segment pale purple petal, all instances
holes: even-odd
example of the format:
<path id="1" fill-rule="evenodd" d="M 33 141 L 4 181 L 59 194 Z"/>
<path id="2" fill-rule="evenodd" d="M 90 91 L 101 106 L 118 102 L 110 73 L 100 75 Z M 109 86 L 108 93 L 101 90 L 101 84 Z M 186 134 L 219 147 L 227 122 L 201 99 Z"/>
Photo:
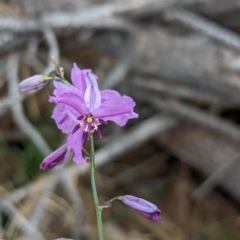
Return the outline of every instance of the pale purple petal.
<path id="1" fill-rule="evenodd" d="M 84 127 L 82 126 L 81 128 L 74 133 L 72 135 L 72 133 L 68 135 L 68 143 L 71 148 L 74 152 L 74 156 L 73 161 L 78 164 L 85 163 L 86 163 L 86 161 L 83 157 L 82 155 L 82 151 L 83 143 L 82 138 Z"/>
<path id="2" fill-rule="evenodd" d="M 78 67 L 76 63 L 75 64 L 74 62 L 73 67 L 71 71 L 71 79 L 73 83 L 78 89 L 82 91 L 82 93 L 84 93 L 87 87 L 87 78 L 86 80 L 87 73 L 91 73 L 92 70 L 90 69 L 86 69 L 82 70 L 79 68 Z"/>
<path id="3" fill-rule="evenodd" d="M 57 88 L 61 86 L 65 86 L 67 85 L 62 82 L 58 80 L 53 80 L 53 85 L 54 83 L 55 88 Z"/>
<path id="4" fill-rule="evenodd" d="M 56 105 L 53 111 L 52 117 L 55 121 L 57 125 L 57 126 L 62 132 L 67 134 L 71 132 L 75 125 L 76 125 L 77 117 L 78 116 L 74 115 L 76 120 L 75 122 L 72 118 L 72 117 L 69 116 L 69 112 L 72 112 L 70 113 L 74 114 L 71 110 L 68 111 L 64 104 L 59 103 L 59 104 Z"/>
<path id="5" fill-rule="evenodd" d="M 101 94 L 98 88 L 99 87 L 97 87 L 93 85 L 89 85 L 86 90 L 84 95 L 84 99 L 87 107 L 92 114 L 94 110 L 98 109 L 101 104 Z"/>
<path id="6" fill-rule="evenodd" d="M 124 126 L 129 119 L 136 118 L 138 117 L 138 114 L 134 113 L 133 110 L 135 103 L 132 98 L 125 96 L 121 96 L 119 97 L 115 97 L 107 99 L 105 97 L 105 100 L 98 109 L 93 112 L 93 115 L 97 118 L 107 121 L 109 120 L 114 122 L 121 126 Z M 109 91 L 108 93 L 110 95 L 111 95 Z"/>
<path id="7" fill-rule="evenodd" d="M 66 111 L 68 115 L 72 120 L 73 122 L 74 120 L 75 124 L 80 122 L 78 120 L 79 114 L 75 109 L 74 109 L 66 105 L 65 104 Z"/>
<path id="8" fill-rule="evenodd" d="M 102 90 L 101 93 L 101 98 L 102 102 L 106 101 L 110 99 L 113 99 L 121 97 L 120 93 L 114 90 L 104 89 L 106 90 Z"/>
<path id="9" fill-rule="evenodd" d="M 94 74 L 90 72 L 89 73 L 88 72 L 86 76 L 87 82 L 87 86 L 92 85 L 96 87 L 98 87 L 97 78 L 98 77 Z"/>
<path id="10" fill-rule="evenodd" d="M 88 114 L 89 114 L 89 110 L 87 108 L 85 104 L 84 99 L 81 93 L 76 87 L 72 86 L 60 86 L 56 89 L 55 89 L 53 93 L 56 96 L 53 96 L 49 98 L 49 102 L 53 102 L 59 104 L 65 104 L 65 107 L 75 115 L 82 116 Z"/>
<path id="11" fill-rule="evenodd" d="M 44 169 L 51 169 L 58 165 L 62 164 L 64 161 L 68 159 L 70 151 L 68 145 L 69 144 L 65 144 L 59 148 L 52 153 L 46 157 L 40 165 L 40 169 L 46 170 Z"/>

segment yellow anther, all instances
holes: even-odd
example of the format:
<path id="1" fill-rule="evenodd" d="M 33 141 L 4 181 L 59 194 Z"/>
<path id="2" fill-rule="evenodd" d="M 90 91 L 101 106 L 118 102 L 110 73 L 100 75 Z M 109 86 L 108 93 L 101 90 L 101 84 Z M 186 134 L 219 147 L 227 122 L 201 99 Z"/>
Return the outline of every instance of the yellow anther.
<path id="1" fill-rule="evenodd" d="M 87 121 L 86 119 L 87 123 L 92 123 L 93 122 L 93 118 L 91 117 L 87 117 Z"/>

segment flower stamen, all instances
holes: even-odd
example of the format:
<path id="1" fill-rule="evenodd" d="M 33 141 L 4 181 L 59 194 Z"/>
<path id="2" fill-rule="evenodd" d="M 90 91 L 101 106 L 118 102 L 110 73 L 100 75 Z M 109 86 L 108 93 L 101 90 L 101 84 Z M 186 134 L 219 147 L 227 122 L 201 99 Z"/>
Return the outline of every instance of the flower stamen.
<path id="1" fill-rule="evenodd" d="M 86 123 L 92 123 L 93 121 L 93 117 L 89 116 L 88 116 L 86 121 L 88 122 Z"/>
<path id="2" fill-rule="evenodd" d="M 91 133 L 97 132 L 96 133 L 100 139 L 101 137 L 102 139 L 102 135 L 100 130 L 98 126 L 100 124 L 105 124 L 107 123 L 103 120 L 98 118 L 96 118 L 91 115 L 88 115 L 84 116 L 80 116 L 76 119 L 80 120 L 79 124 L 75 126 L 72 132 L 73 133 L 74 133 L 80 128 L 84 126 L 82 138 L 83 140 L 84 141 L 88 139 L 89 139 Z"/>

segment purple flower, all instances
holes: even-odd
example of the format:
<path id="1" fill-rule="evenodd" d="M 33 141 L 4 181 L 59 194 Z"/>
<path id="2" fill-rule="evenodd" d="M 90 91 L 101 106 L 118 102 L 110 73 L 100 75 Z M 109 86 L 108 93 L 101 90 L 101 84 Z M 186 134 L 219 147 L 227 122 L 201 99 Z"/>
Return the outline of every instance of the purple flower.
<path id="1" fill-rule="evenodd" d="M 40 166 L 40 169 L 44 169 L 42 170 L 54 168 L 56 166 L 61 164 L 66 160 L 68 159 L 70 152 L 70 150 L 68 144 L 65 144 L 59 148 L 49 155 L 44 159 Z"/>
<path id="2" fill-rule="evenodd" d="M 19 87 L 20 91 L 24 92 L 33 90 L 38 89 L 40 89 L 47 85 L 49 81 L 45 80 L 44 81 L 44 76 L 42 75 L 35 75 L 33 76 L 28 78 L 22 81 L 19 85 Z"/>
<path id="3" fill-rule="evenodd" d="M 49 101 L 57 104 L 54 109 L 52 116 L 60 130 L 64 133 L 68 134 L 68 142 L 69 146 L 74 152 L 74 161 L 78 164 L 86 162 L 82 155 L 82 147 L 85 140 L 88 139 L 91 133 L 96 132 L 99 137 L 102 137 L 99 127 L 102 124 L 106 124 L 107 121 L 112 121 L 121 126 L 125 125 L 128 120 L 133 118 L 137 118 L 138 114 L 134 113 L 133 108 L 136 105 L 133 99 L 127 96 L 121 96 L 117 91 L 111 90 L 106 90 L 100 91 L 97 82 L 97 77 L 92 73 L 90 69 L 86 70 L 80 70 L 75 63 L 71 72 L 71 78 L 74 85 L 59 85 L 54 91 L 54 96 L 50 97 Z"/>
<path id="4" fill-rule="evenodd" d="M 120 200 L 122 200 L 123 203 L 132 208 L 138 212 L 145 217 L 153 221 L 157 221 L 160 220 L 161 216 L 160 218 L 161 211 L 157 208 L 157 206 L 143 199 L 130 195 L 127 195 L 123 196 L 117 198 Z"/>

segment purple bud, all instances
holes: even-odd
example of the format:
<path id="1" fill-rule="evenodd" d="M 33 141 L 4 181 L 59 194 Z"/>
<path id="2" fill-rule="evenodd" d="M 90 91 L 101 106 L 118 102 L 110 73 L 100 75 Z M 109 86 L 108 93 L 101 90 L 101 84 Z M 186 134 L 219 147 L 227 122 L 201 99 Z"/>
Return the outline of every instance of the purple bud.
<path id="1" fill-rule="evenodd" d="M 60 238 L 56 239 L 53 240 L 71 240 L 73 239 L 63 238 Z"/>
<path id="2" fill-rule="evenodd" d="M 157 208 L 157 206 L 143 199 L 130 195 L 127 195 L 123 196 L 117 198 L 120 200 L 122 200 L 123 203 L 132 208 L 138 212 L 145 217 L 153 221 L 157 221 L 160 220 L 161 216 L 160 218 L 161 211 Z"/>
<path id="3" fill-rule="evenodd" d="M 19 85 L 19 87 L 20 91 L 24 92 L 33 90 L 38 89 L 40 89 L 47 85 L 49 81 L 44 81 L 44 79 L 43 75 L 35 75 L 33 76 L 28 78 L 22 81 Z"/>
<path id="4" fill-rule="evenodd" d="M 60 238 L 56 239 L 53 240 L 71 240 L 73 239 L 63 238 Z"/>
<path id="5" fill-rule="evenodd" d="M 54 167 L 63 163 L 69 157 L 70 151 L 68 144 L 65 144 L 46 157 L 40 165 L 40 169 L 44 170 L 54 168 Z"/>

